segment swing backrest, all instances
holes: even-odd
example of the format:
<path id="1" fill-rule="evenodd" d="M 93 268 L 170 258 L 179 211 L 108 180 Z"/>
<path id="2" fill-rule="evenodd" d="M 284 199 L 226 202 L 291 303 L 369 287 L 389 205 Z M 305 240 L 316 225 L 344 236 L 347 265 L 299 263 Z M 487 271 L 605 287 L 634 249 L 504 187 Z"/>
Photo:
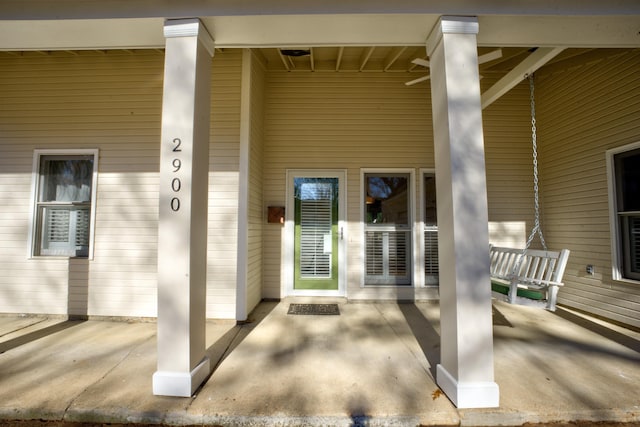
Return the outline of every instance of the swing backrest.
<path id="1" fill-rule="evenodd" d="M 532 284 L 561 283 L 568 259 L 569 251 L 565 249 L 558 251 L 539 250 L 531 249 L 524 250 L 515 248 L 497 247 L 491 246 L 490 251 L 490 271 L 491 277 L 510 281 L 515 278 L 519 282 L 524 282 Z"/>

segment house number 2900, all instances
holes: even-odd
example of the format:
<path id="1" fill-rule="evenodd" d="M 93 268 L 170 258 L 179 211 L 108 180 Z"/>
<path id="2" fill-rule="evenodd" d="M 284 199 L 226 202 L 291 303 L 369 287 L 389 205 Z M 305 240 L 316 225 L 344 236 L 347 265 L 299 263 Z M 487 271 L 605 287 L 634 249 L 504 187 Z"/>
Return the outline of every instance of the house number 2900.
<path id="1" fill-rule="evenodd" d="M 179 138 L 174 138 L 172 141 L 173 144 L 172 151 L 176 157 L 172 158 L 172 171 L 175 175 L 180 171 L 182 164 L 181 159 L 177 157 L 182 150 L 180 147 L 182 142 Z M 171 189 L 174 193 L 180 193 L 181 187 L 181 181 L 178 176 L 174 176 L 171 182 Z M 177 194 L 171 199 L 170 204 L 171 210 L 175 212 L 179 211 L 180 207 L 180 199 Z"/>

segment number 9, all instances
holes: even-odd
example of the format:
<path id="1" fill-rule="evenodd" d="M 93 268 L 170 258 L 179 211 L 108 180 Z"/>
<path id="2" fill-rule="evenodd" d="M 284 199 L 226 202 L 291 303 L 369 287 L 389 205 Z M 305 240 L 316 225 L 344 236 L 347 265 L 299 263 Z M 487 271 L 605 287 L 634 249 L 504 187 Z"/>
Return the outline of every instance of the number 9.
<path id="1" fill-rule="evenodd" d="M 172 164 L 174 168 L 175 168 L 173 172 L 176 172 L 180 170 L 181 166 L 181 160 L 176 158 L 177 159 L 173 159 Z"/>

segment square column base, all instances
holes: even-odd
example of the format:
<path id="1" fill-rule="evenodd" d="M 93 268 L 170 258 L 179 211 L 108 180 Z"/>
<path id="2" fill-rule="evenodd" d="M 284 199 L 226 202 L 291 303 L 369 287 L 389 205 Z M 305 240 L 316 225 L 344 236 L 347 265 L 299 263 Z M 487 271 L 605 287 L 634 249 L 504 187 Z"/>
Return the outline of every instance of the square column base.
<path id="1" fill-rule="evenodd" d="M 499 387 L 496 383 L 491 381 L 483 382 L 458 382 L 442 365 L 437 364 L 437 383 L 457 408 L 491 408 L 499 406 Z"/>
<path id="2" fill-rule="evenodd" d="M 210 361 L 208 357 L 205 357 L 190 373 L 169 371 L 158 371 L 153 374 L 153 394 L 163 396 L 186 397 L 191 397 L 197 389 L 204 381 L 210 373 Z"/>

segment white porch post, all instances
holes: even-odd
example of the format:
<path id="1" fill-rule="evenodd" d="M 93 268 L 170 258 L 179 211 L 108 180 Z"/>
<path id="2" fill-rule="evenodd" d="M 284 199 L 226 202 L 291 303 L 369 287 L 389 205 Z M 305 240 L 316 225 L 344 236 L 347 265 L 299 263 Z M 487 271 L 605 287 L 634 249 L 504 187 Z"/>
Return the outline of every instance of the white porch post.
<path id="1" fill-rule="evenodd" d="M 490 287 L 486 180 L 476 36 L 478 29 L 477 19 L 469 17 L 442 17 L 427 41 L 427 51 L 430 58 L 432 102 L 434 128 L 439 237 L 441 325 L 441 362 L 437 367 L 437 383 L 458 408 L 496 407 L 499 403 L 499 389 L 494 380 L 491 294 Z"/>
<path id="2" fill-rule="evenodd" d="M 164 29 L 166 40 L 161 138 L 158 264 L 158 368 L 153 377 L 153 394 L 190 397 L 210 372 L 210 363 L 205 354 L 205 321 L 208 172 L 211 63 L 213 52 L 213 40 L 199 19 L 167 20 Z"/>

